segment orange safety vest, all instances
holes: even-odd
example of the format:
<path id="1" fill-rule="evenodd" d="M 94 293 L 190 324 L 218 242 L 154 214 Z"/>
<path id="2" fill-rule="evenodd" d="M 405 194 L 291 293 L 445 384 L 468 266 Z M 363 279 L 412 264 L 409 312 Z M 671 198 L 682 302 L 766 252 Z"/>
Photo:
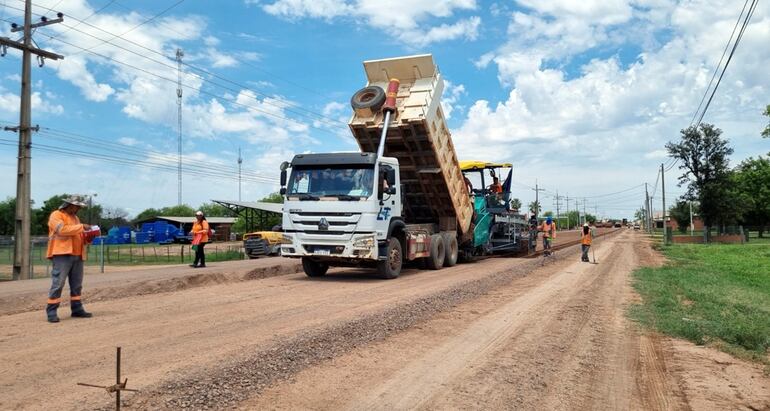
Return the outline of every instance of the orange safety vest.
<path id="1" fill-rule="evenodd" d="M 542 227 L 542 231 L 544 232 L 544 236 L 546 237 L 555 238 L 555 234 L 556 226 L 554 222 L 553 221 L 550 225 L 546 222 L 543 222 Z"/>
<path id="2" fill-rule="evenodd" d="M 584 245 L 591 245 L 592 241 L 592 232 L 590 228 L 588 234 L 583 234 L 583 232 L 581 229 L 581 244 Z"/>
<path id="3" fill-rule="evenodd" d="M 80 256 L 82 260 L 86 260 L 86 249 L 82 235 L 84 231 L 83 226 L 76 215 L 71 215 L 61 210 L 57 210 L 50 214 L 48 223 L 49 231 L 49 237 L 46 257 L 50 259 L 57 255 L 76 255 Z"/>
<path id="4" fill-rule="evenodd" d="M 201 243 L 207 243 L 209 240 L 208 231 L 209 233 L 209 224 L 206 220 L 202 220 L 200 224 L 196 221 L 193 225 L 192 230 L 193 237 L 197 234 L 201 234 Z"/>
<path id="5" fill-rule="evenodd" d="M 502 186 L 499 184 L 491 184 L 489 188 L 492 193 L 502 193 L 503 191 Z"/>

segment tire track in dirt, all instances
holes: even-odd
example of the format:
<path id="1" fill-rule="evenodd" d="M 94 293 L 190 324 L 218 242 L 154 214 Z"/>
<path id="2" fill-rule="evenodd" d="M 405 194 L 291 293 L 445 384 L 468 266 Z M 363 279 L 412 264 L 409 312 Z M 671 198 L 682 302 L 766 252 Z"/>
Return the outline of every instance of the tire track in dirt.
<path id="1" fill-rule="evenodd" d="M 636 387 L 638 366 L 638 335 L 630 329 L 624 315 L 624 302 L 629 292 L 628 275 L 635 262 L 633 242 L 622 235 L 603 242 L 596 253 L 602 263 L 597 265 L 559 261 L 536 270 L 526 276 L 501 285 L 484 296 L 446 311 L 429 322 L 380 342 L 363 347 L 343 357 L 301 372 L 292 382 L 273 386 L 260 395 L 240 404 L 241 409 L 267 408 L 281 409 L 632 409 L 641 407 L 643 390 Z M 561 257 L 577 256 L 574 249 L 558 252 Z"/>

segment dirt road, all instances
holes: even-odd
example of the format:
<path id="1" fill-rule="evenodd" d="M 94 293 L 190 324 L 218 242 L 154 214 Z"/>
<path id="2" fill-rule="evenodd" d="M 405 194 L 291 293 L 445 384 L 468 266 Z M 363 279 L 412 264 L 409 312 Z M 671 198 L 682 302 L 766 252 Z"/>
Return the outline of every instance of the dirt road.
<path id="1" fill-rule="evenodd" d="M 578 263 L 577 248 L 558 251 L 556 260 L 541 267 L 541 259 L 492 259 L 436 271 L 407 270 L 395 281 L 377 280 L 370 272 L 336 270 L 325 278 L 310 279 L 299 273 L 254 280 L 216 283 L 173 291 L 131 296 L 89 304 L 96 317 L 87 320 L 65 318 L 57 325 L 46 324 L 38 311 L 0 315 L 0 400 L 0 409 L 80 409 L 109 408 L 111 401 L 105 392 L 74 385 L 78 382 L 109 384 L 114 380 L 114 346 L 123 346 L 123 371 L 131 386 L 143 392 L 126 396 L 128 409 L 229 408 L 254 409 L 501 409 L 523 408 L 686 409 L 694 403 L 701 407 L 762 409 L 770 405 L 770 388 L 760 370 L 734 361 L 729 377 L 712 383 L 730 386 L 717 394 L 698 388 L 699 380 L 713 374 L 713 370 L 697 366 L 703 354 L 686 345 L 690 356 L 685 358 L 669 340 L 641 334 L 625 319 L 624 309 L 633 298 L 628 282 L 631 269 L 655 257 L 639 236 L 626 231 L 598 242 L 596 253 L 599 264 Z"/>

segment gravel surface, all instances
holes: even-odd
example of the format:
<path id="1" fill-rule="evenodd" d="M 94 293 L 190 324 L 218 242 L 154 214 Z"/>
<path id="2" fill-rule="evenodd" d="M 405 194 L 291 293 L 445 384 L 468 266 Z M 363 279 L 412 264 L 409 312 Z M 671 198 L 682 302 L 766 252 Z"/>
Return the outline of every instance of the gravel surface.
<path id="1" fill-rule="evenodd" d="M 191 409 L 198 410 L 232 408 L 240 402 L 260 392 L 275 382 L 286 380 L 305 368 L 342 355 L 360 346 L 381 340 L 431 318 L 436 314 L 478 297 L 519 277 L 524 276 L 542 263 L 538 258 L 517 267 L 500 272 L 495 272 L 481 278 L 463 283 L 426 297 L 348 322 L 302 333 L 291 338 L 275 341 L 263 350 L 246 356 L 199 375 L 165 383 L 137 395 L 124 403 L 127 407 L 141 409 Z M 578 249 L 573 246 L 557 254 L 553 259 L 558 260 Z"/>

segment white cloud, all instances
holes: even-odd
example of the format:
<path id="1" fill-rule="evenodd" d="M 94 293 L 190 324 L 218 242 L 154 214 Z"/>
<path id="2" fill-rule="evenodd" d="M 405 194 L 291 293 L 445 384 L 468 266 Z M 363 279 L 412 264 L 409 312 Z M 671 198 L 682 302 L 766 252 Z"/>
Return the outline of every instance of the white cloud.
<path id="1" fill-rule="evenodd" d="M 452 118 L 452 113 L 457 109 L 461 110 L 465 107 L 458 105 L 460 98 L 467 93 L 463 84 L 454 85 L 451 81 L 445 80 L 445 87 L 444 94 L 441 100 L 442 107 L 446 120 Z"/>
<path id="2" fill-rule="evenodd" d="M 538 177 L 542 186 L 580 191 L 584 196 L 609 191 L 606 187 L 622 187 L 654 178 L 655 165 L 667 156 L 662 145 L 679 137 L 679 130 L 688 126 L 741 9 L 726 1 L 700 2 L 676 4 L 662 1 L 649 8 L 651 2 L 548 2 L 518 1 L 532 10 L 512 14 L 508 39 L 495 50 L 481 56 L 475 63 L 479 70 L 494 62 L 501 84 L 510 89 L 506 100 L 499 102 L 478 100 L 469 107 L 466 120 L 452 135 L 461 158 L 479 158 L 514 161 L 519 178 L 532 182 Z M 752 130 L 770 90 L 766 69 L 770 64 L 770 50 L 763 45 L 770 36 L 770 6 L 758 8 L 705 119 L 723 127 L 738 155 L 755 155 L 746 141 L 757 138 L 760 129 Z M 592 50 L 613 50 L 628 44 L 643 50 L 634 61 L 622 61 L 618 53 L 599 58 Z M 588 61 L 577 69 L 563 67 L 577 56 Z M 704 17 L 703 8 L 716 11 Z"/>
<path id="3" fill-rule="evenodd" d="M 45 98 L 41 96 L 41 92 L 33 92 L 31 95 L 31 101 L 32 111 L 37 112 L 58 115 L 62 114 L 64 112 L 64 108 L 62 105 L 51 102 L 53 95 L 47 94 Z M 18 95 L 13 93 L 7 92 L 9 93 L 0 93 L 0 112 L 15 113 L 19 113 L 20 103 L 20 99 Z"/>
<path id="4" fill-rule="evenodd" d="M 419 30 L 413 31 L 409 31 L 399 34 L 399 38 L 403 41 L 411 42 L 417 46 L 425 46 L 433 43 L 451 40 L 464 39 L 472 41 L 477 39 L 478 34 L 478 29 L 481 22 L 480 17 L 475 16 L 470 18 L 461 20 L 453 24 L 443 24 L 439 26 L 430 28 L 425 33 Z"/>
<path id="5" fill-rule="evenodd" d="M 450 18 L 457 11 L 477 9 L 476 0 L 445 0 L 441 1 L 421 0 L 396 0 L 388 2 L 384 9 L 382 1 L 372 0 L 351 0 L 347 1 L 327 0 L 278 0 L 268 4 L 263 4 L 262 8 L 270 14 L 294 20 L 302 18 L 318 18 L 330 21 L 338 18 L 353 19 L 358 22 L 395 33 L 400 42 L 420 47 L 437 42 L 459 39 L 473 40 L 477 38 L 479 26 L 481 22 L 480 17 L 475 16 L 452 23 L 445 23 L 434 27 L 426 21 L 437 18 L 441 19 Z M 247 3 L 257 4 L 257 2 L 247 0 Z"/>

